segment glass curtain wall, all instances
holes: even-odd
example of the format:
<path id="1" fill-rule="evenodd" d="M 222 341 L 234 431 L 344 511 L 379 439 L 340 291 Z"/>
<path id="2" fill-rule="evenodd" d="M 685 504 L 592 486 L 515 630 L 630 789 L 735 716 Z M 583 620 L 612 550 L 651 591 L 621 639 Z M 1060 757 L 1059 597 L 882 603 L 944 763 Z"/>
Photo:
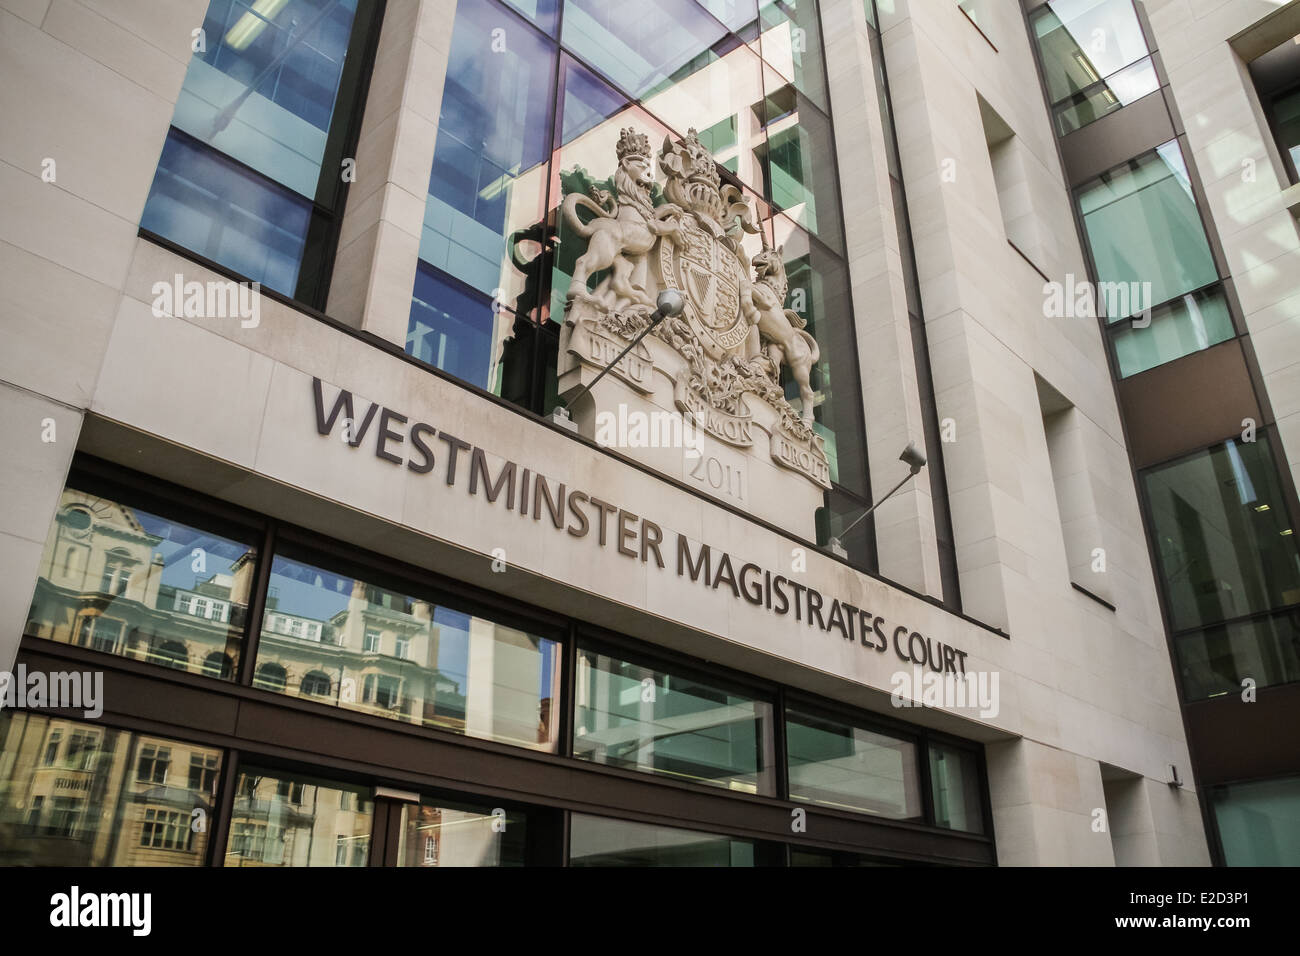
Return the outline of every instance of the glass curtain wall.
<path id="1" fill-rule="evenodd" d="M 1132 0 L 1052 0 L 1033 15 L 1032 30 L 1041 52 L 1048 93 L 1059 135 L 1068 134 L 1159 89 L 1159 83 Z"/>
<path id="2" fill-rule="evenodd" d="M 845 262 L 839 198 L 817 7 L 811 0 L 652 0 L 566 0 L 549 4 L 507 4 L 484 0 L 457 6 L 408 329 L 407 351 L 431 365 L 540 414 L 554 408 L 559 325 L 573 267 L 585 243 L 563 225 L 559 210 L 566 195 L 600 189 L 614 193 L 612 174 L 620 131 L 627 126 L 647 135 L 654 147 L 694 130 L 712 153 L 724 179 L 742 190 L 752 204 L 764 235 L 746 237 L 750 256 L 767 244 L 783 247 L 790 290 L 786 305 L 803 315 L 822 352 L 811 381 L 818 395 L 815 428 L 826 442 L 835 490 L 829 501 L 832 513 L 860 512 L 869 500 L 863 418 Z M 849 541 L 851 559 L 862 567 L 875 566 L 869 535 Z M 786 382 L 786 396 L 798 402 L 796 383 Z"/>
<path id="3" fill-rule="evenodd" d="M 1231 440 L 1145 473 L 1142 477 L 1157 547 L 1158 567 L 1174 638 L 1185 697 L 1195 699 L 1240 691 L 1247 677 L 1259 687 L 1300 680 L 1300 629 L 1296 628 L 1300 602 L 1300 558 L 1268 436 L 1259 434 L 1253 442 Z"/>
<path id="4" fill-rule="evenodd" d="M 140 227 L 281 293 L 323 309 L 334 232 L 341 212 L 345 181 L 344 145 L 355 133 L 360 117 L 361 62 L 381 5 L 377 0 L 212 0 L 194 40 L 191 58 Z"/>
<path id="5" fill-rule="evenodd" d="M 1121 376 L 1126 377 L 1232 338 L 1236 333 L 1178 142 L 1172 141 L 1106 172 L 1077 190 L 1077 201 L 1097 275 L 1097 310 L 1105 314 Z"/>

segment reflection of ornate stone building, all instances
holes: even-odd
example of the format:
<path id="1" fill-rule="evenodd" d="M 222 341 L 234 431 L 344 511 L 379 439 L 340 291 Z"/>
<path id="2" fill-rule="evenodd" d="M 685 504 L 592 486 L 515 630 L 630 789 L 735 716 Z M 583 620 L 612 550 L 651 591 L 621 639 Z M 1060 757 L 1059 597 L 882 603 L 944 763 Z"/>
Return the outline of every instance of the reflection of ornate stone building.
<path id="1" fill-rule="evenodd" d="M 464 705 L 454 681 L 438 673 L 439 627 L 432 621 L 433 607 L 428 601 L 399 601 L 401 597 L 353 579 L 346 607 L 324 620 L 314 620 L 280 611 L 276 598 L 268 597 L 256 682 L 258 686 L 310 698 L 319 698 L 399 719 L 446 724 L 459 716 L 463 726 Z"/>
<path id="2" fill-rule="evenodd" d="M 234 659 L 227 642 L 243 628 L 254 563 L 242 558 L 233 564 L 230 573 L 213 573 L 204 579 L 195 571 L 195 584 L 186 590 L 164 583 L 166 567 L 163 554 L 156 547 L 165 539 L 146 530 L 139 516 L 128 507 L 70 490 L 65 496 L 43 554 L 28 629 L 50 639 L 185 670 L 228 677 L 233 673 Z M 172 557 L 199 569 L 206 565 L 208 555 L 183 549 Z"/>
<path id="3" fill-rule="evenodd" d="M 369 849 L 370 815 L 368 802 L 351 790 L 320 786 L 312 782 L 257 775 L 246 772 L 240 776 L 241 787 L 235 797 L 226 860 L 228 866 L 365 866 Z"/>
<path id="4" fill-rule="evenodd" d="M 0 723 L 0 788 L 0 825 L 0 866 L 39 860 L 44 865 L 109 865 L 156 866 L 197 865 L 203 863 L 220 762 L 218 751 L 89 724 L 17 713 Z"/>

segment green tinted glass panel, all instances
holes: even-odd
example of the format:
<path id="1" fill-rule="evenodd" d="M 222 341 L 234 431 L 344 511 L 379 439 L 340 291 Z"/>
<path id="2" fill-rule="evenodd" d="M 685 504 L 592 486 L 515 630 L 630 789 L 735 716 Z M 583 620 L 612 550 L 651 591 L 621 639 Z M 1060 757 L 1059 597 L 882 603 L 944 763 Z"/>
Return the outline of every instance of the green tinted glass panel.
<path id="1" fill-rule="evenodd" d="M 1059 134 L 1064 135 L 1074 131 L 1157 90 L 1159 83 L 1151 58 L 1145 58 L 1083 91 L 1073 94 L 1054 106 Z"/>
<path id="2" fill-rule="evenodd" d="M 1300 776 L 1230 785 L 1215 788 L 1212 792 L 1212 802 L 1226 865 L 1231 866 L 1300 866 Z"/>
<path id="3" fill-rule="evenodd" d="M 1131 0 L 1055 0 L 1039 13 L 1033 23 L 1034 34 L 1039 45 L 1049 96 L 1056 103 L 1109 77 L 1128 65 L 1148 55 L 1149 51 Z"/>
<path id="4" fill-rule="evenodd" d="M 1126 377 L 1232 338 L 1235 333 L 1226 300 L 1221 291 L 1184 296 L 1152 311 L 1149 326 L 1136 323 L 1118 323 L 1113 338 L 1121 376 Z"/>
<path id="5" fill-rule="evenodd" d="M 823 110 L 828 109 L 819 20 L 815 4 L 810 0 L 759 0 L 761 24 L 760 49 L 764 60 L 783 77 L 793 82 L 795 88 Z"/>
<path id="6" fill-rule="evenodd" d="M 910 741 L 894 738 L 839 720 L 788 709 L 786 723 L 790 798 L 897 819 L 920 819 L 922 814 L 916 746 Z"/>
<path id="7" fill-rule="evenodd" d="M 1143 475 L 1143 480 L 1149 500 L 1161 579 L 1173 628 L 1180 631 L 1300 602 L 1300 558 L 1267 436 L 1259 435 L 1254 442 L 1229 441 Z"/>
<path id="8" fill-rule="evenodd" d="M 772 795 L 772 704 L 668 671 L 643 666 L 584 649 L 578 656 L 573 754 L 580 759 L 753 793 Z"/>
<path id="9" fill-rule="evenodd" d="M 620 866 L 683 866 L 754 867 L 754 844 L 749 841 L 694 831 L 577 814 L 571 817 L 570 865 L 575 867 Z"/>
<path id="10" fill-rule="evenodd" d="M 1300 612 L 1291 611 L 1280 614 L 1209 628 L 1179 636 L 1176 640 L 1177 659 L 1185 697 L 1189 700 L 1240 693 L 1247 678 L 1257 687 L 1300 681 Z"/>
<path id="11" fill-rule="evenodd" d="M 928 745 L 931 786 L 936 824 L 952 829 L 978 833 L 983 833 L 983 815 L 977 756 L 973 752 L 933 742 Z"/>
<path id="12" fill-rule="evenodd" d="M 1078 200 L 1100 282 L 1099 298 L 1112 301 L 1116 295 L 1105 286 L 1121 286 L 1127 311 L 1122 307 L 1106 311 L 1111 322 L 1212 283 L 1218 276 L 1178 144 L 1172 141 L 1154 151 L 1107 172 L 1096 181 L 1079 189 Z"/>

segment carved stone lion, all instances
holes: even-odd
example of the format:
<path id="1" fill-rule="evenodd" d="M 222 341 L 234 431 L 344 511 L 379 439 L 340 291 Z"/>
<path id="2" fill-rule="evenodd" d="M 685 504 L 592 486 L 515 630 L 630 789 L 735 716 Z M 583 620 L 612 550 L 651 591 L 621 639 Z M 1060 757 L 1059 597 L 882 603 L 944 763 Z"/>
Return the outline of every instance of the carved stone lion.
<path id="1" fill-rule="evenodd" d="M 606 311 L 619 312 L 635 305 L 654 310 L 654 300 L 646 290 L 646 257 L 660 236 L 675 235 L 682 209 L 671 202 L 656 208 L 651 203 L 651 190 L 655 182 L 651 147 L 647 135 L 623 128 L 617 148 L 618 166 L 615 175 L 616 201 L 611 204 L 607 194 L 599 194 L 595 199 L 578 193 L 567 196 L 562 204 L 562 214 L 567 225 L 580 236 L 588 240 L 586 251 L 576 262 L 567 297 L 569 301 L 581 297 L 589 298 Z M 612 268 L 612 274 L 592 291 L 587 288 L 591 275 Z M 585 223 L 578 215 L 579 207 L 596 215 Z"/>

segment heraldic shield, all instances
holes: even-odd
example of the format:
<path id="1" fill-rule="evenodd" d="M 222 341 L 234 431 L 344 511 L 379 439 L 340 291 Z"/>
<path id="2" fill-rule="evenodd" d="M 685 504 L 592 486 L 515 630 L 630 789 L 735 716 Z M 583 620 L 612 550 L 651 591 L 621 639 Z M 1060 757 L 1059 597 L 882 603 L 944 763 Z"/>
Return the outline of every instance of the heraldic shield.
<path id="1" fill-rule="evenodd" d="M 744 342 L 751 332 L 740 307 L 740 289 L 746 277 L 746 267 L 737 254 L 722 239 L 699 227 L 692 217 L 683 217 L 675 242 L 659 242 L 659 255 L 661 276 L 664 286 L 679 288 L 686 292 L 686 316 L 702 341 L 717 346 L 709 352 L 734 353 Z"/>
<path id="2" fill-rule="evenodd" d="M 781 247 L 771 248 L 739 186 L 724 182 L 715 161 L 694 130 L 681 140 L 666 139 L 656 158 L 647 135 L 630 128 L 620 131 L 611 191 L 595 186 L 565 195 L 561 210 L 567 240 L 586 241 L 567 291 L 557 370 L 557 390 L 562 397 L 576 396 L 581 405 L 571 410 L 574 423 L 602 442 L 599 423 L 614 414 L 657 420 L 671 440 L 673 422 L 680 424 L 681 440 L 619 442 L 620 450 L 701 486 L 700 490 L 766 518 L 790 523 L 793 508 L 800 534 L 816 534 L 811 520 L 831 484 L 829 459 L 813 413 L 817 397 L 810 378 L 820 355 L 815 339 L 803 329 L 803 319 L 784 306 L 789 290 Z M 681 291 L 685 306 L 680 316 L 654 316 L 657 293 L 669 288 Z M 786 397 L 780 376 L 784 368 L 801 393 L 797 411 Z M 763 248 L 747 250 L 745 235 L 758 238 Z M 664 177 L 661 194 L 654 174 L 655 160 Z M 599 394 L 586 385 L 603 377 Z"/>

